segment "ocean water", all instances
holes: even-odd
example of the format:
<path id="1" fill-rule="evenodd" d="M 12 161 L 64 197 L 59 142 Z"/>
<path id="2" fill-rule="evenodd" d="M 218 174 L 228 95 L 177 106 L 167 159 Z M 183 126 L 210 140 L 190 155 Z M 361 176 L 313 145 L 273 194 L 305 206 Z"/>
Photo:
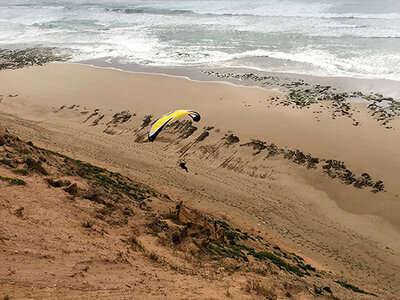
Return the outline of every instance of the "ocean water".
<path id="1" fill-rule="evenodd" d="M 12 0 L 0 0 L 0 48 L 19 48 L 35 46 L 56 47 L 57 51 L 71 55 L 74 62 L 100 58 L 117 60 L 122 63 L 132 63 L 151 66 L 242 67 L 268 71 L 289 72 L 324 76 L 346 76 L 400 80 L 400 0 L 206 0 L 88 0 Z"/>

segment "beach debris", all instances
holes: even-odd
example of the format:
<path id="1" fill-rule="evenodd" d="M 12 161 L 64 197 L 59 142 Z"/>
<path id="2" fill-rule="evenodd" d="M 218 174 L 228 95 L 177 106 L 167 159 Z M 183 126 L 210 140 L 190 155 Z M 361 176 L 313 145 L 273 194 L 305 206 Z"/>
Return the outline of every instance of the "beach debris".
<path id="1" fill-rule="evenodd" d="M 200 119 L 200 115 L 198 112 L 191 110 L 176 110 L 174 111 L 166 114 L 160 117 L 153 125 L 150 130 L 148 134 L 148 139 L 151 143 L 152 142 L 156 139 L 157 135 L 162 131 L 164 127 L 171 123 L 175 121 L 179 118 L 187 115 L 191 117 L 193 121 L 198 122 Z M 192 134 L 197 128 L 192 126 L 191 130 L 189 132 L 185 133 L 180 137 L 182 138 L 186 138 Z"/>

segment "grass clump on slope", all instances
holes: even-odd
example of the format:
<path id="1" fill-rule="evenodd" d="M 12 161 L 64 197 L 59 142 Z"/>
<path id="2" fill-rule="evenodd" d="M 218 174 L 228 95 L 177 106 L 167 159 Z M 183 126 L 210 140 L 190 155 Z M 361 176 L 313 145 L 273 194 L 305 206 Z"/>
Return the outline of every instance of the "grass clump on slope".
<path id="1" fill-rule="evenodd" d="M 375 296 L 376 297 L 377 295 L 370 293 L 359 288 L 351 284 L 344 281 L 336 281 L 336 280 L 334 281 L 343 287 L 350 290 L 355 292 L 358 293 L 369 295 Z"/>
<path id="2" fill-rule="evenodd" d="M 0 176 L 0 180 L 9 182 L 9 184 L 14 185 L 26 185 L 26 182 L 23 180 L 19 178 L 17 178 L 6 176 Z"/>

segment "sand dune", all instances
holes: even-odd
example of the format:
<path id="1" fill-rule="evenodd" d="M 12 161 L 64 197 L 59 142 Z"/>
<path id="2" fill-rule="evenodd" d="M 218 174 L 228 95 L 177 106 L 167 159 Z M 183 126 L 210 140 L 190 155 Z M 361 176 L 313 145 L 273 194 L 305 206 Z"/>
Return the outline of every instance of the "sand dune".
<path id="1" fill-rule="evenodd" d="M 67 64 L 51 64 L 47 66 L 0 72 L 1 115 L 0 122 L 12 132 L 41 146 L 125 173 L 149 185 L 165 190 L 178 201 L 182 200 L 192 207 L 255 231 L 265 231 L 280 244 L 302 253 L 320 267 L 351 279 L 365 287 L 392 295 L 399 295 L 400 247 L 399 199 L 400 157 L 400 124 L 398 119 L 393 120 L 389 130 L 380 125 L 362 104 L 352 104 L 351 109 L 352 117 L 361 124 L 354 127 L 354 121 L 346 116 L 332 118 L 333 107 L 329 101 L 302 108 L 282 105 L 285 94 L 254 87 L 241 87 L 224 83 L 196 82 L 183 78 L 146 74 L 138 74 Z M 203 117 L 200 123 L 181 121 L 167 127 L 154 143 L 146 142 L 146 135 L 151 121 L 161 114 L 179 108 L 188 108 L 198 110 Z M 177 161 L 183 157 L 188 164 L 189 174 L 178 168 Z"/>

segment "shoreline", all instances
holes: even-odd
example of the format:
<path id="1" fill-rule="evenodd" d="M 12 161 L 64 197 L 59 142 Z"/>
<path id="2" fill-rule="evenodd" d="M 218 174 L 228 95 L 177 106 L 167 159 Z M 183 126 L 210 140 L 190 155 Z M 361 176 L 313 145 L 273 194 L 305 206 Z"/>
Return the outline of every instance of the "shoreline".
<path id="1" fill-rule="evenodd" d="M 186 77 L 194 81 L 221 82 L 231 83 L 242 86 L 261 86 L 256 83 L 251 83 L 241 80 L 236 80 L 229 78 L 216 78 L 205 75 L 202 71 L 214 71 L 238 73 L 250 73 L 262 76 L 265 75 L 280 78 L 284 81 L 293 81 L 304 80 L 311 84 L 330 85 L 335 88 L 340 92 L 353 90 L 361 90 L 366 93 L 369 92 L 377 92 L 393 98 L 400 103 L 400 81 L 390 79 L 366 78 L 339 76 L 320 76 L 302 73 L 291 73 L 266 71 L 253 68 L 241 67 L 203 66 L 146 66 L 133 63 L 119 63 L 116 59 L 109 61 L 105 58 L 99 59 L 87 60 L 75 62 L 65 62 L 68 63 L 82 65 L 87 65 L 95 67 L 115 69 L 125 72 L 147 74 L 160 74 L 179 77 Z M 278 85 L 276 88 L 281 91 L 285 91 L 285 89 L 281 89 Z M 351 88 L 352 84 L 357 87 Z M 266 87 L 267 90 L 272 88 Z"/>

